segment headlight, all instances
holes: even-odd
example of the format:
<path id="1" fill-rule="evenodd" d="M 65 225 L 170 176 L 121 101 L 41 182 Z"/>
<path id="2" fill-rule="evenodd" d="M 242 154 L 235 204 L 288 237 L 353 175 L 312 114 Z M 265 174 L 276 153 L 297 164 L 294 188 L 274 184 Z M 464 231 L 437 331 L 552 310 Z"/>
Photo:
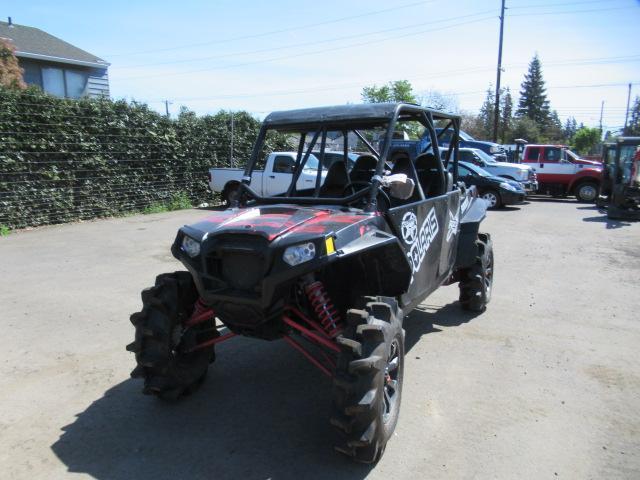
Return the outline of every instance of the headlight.
<path id="1" fill-rule="evenodd" d="M 286 249 L 283 255 L 283 260 L 291 266 L 295 266 L 308 261 L 314 258 L 316 254 L 316 248 L 314 244 L 310 242 L 302 244 L 289 247 Z"/>
<path id="2" fill-rule="evenodd" d="M 501 150 L 500 146 L 495 145 L 490 147 L 490 153 L 494 154 L 497 153 L 501 152 L 502 148 Z"/>
<path id="3" fill-rule="evenodd" d="M 507 190 L 515 192 L 516 191 L 517 191 L 515 187 L 514 187 L 510 184 L 505 182 L 501 182 L 503 183 L 500 183 L 500 187 Z"/>
<path id="4" fill-rule="evenodd" d="M 181 248 L 189 257 L 194 258 L 200 254 L 200 243 L 192 238 L 185 235 L 182 241 Z"/>

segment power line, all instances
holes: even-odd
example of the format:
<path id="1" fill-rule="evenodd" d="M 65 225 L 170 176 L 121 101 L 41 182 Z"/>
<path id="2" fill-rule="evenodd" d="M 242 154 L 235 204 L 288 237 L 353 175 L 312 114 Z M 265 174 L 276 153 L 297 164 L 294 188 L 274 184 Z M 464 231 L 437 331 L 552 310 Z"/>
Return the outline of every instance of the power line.
<path id="1" fill-rule="evenodd" d="M 599 4 L 606 3 L 601 0 L 580 0 L 582 1 L 570 2 L 565 2 L 543 3 L 537 4 L 523 5 L 509 6 L 509 10 L 520 9 L 534 8 L 547 7 L 563 7 L 577 5 L 598 3 Z"/>
<path id="2" fill-rule="evenodd" d="M 535 16 L 552 15 L 572 14 L 601 12 L 628 9 L 632 8 L 637 9 L 637 7 L 633 6 L 626 6 L 622 7 L 616 7 L 596 9 L 579 10 L 559 11 L 542 12 L 528 13 L 518 13 L 510 15 L 510 17 Z"/>
<path id="3" fill-rule="evenodd" d="M 396 5 L 390 8 L 343 17 L 337 19 L 291 27 L 254 34 L 234 37 L 225 39 L 221 39 L 160 49 L 154 49 L 135 52 L 120 53 L 105 55 L 110 57 L 125 56 L 171 51 L 203 46 L 225 43 L 235 42 L 239 40 L 252 39 L 300 30 L 321 26 L 333 24 L 388 12 L 420 5 L 432 3 L 437 3 L 437 0 L 429 0 L 400 5 Z"/>
<path id="4" fill-rule="evenodd" d="M 321 40 L 313 40 L 313 41 L 255 50 L 228 53 L 224 54 L 197 58 L 175 60 L 133 65 L 126 65 L 115 68 L 129 69 L 153 66 L 175 64 L 188 63 L 218 59 L 276 51 L 333 42 L 374 35 L 424 26 L 429 25 L 443 23 L 450 21 L 473 17 L 480 16 L 492 13 L 492 9 L 472 14 L 447 18 L 435 21 L 417 23 L 375 31 Z"/>
<path id="5" fill-rule="evenodd" d="M 357 47 L 386 42 L 392 39 L 404 38 L 466 25 L 486 21 L 494 18 L 494 16 L 474 20 L 441 27 L 414 32 L 371 41 L 355 43 L 347 45 L 307 52 L 266 59 L 257 60 L 253 61 L 229 65 L 224 65 L 200 69 L 176 72 L 159 74 L 144 75 L 120 78 L 120 80 L 126 80 L 141 79 L 159 77 L 178 76 L 209 71 L 229 69 L 290 59 L 347 49 Z M 455 19 L 461 17 L 451 17 Z"/>

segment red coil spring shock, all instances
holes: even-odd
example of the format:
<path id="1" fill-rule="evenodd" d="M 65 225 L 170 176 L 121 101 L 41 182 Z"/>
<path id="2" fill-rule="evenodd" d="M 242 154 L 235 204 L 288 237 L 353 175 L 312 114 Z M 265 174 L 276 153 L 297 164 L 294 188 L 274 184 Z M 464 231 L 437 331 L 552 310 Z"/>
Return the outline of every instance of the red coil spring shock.
<path id="1" fill-rule="evenodd" d="M 337 310 L 331 300 L 322 282 L 315 281 L 305 286 L 305 292 L 314 312 L 322 327 L 330 338 L 333 338 L 341 332 L 341 319 Z"/>
<path id="2" fill-rule="evenodd" d="M 186 326 L 192 326 L 205 321 L 209 319 L 214 316 L 214 312 L 204 301 L 201 297 L 196 301 L 191 317 L 183 324 Z"/>

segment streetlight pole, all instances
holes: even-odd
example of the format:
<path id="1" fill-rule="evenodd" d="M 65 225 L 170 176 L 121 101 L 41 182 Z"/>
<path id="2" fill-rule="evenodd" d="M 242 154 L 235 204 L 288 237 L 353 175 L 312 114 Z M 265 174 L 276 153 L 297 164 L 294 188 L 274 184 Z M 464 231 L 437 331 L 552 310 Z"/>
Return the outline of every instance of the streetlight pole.
<path id="1" fill-rule="evenodd" d="M 498 138 L 498 132 L 500 109 L 500 92 L 501 82 L 502 62 L 503 40 L 503 36 L 505 12 L 505 0 L 502 0 L 501 5 L 500 28 L 499 42 L 498 59 L 497 71 L 496 88 L 495 101 L 493 135 L 493 142 L 497 142 Z"/>

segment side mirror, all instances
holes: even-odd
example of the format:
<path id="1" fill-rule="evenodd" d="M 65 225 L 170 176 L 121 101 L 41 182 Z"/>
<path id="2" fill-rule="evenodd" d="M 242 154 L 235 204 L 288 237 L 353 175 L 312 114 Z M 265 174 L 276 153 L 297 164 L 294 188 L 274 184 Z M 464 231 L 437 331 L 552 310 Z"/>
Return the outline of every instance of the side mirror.
<path id="1" fill-rule="evenodd" d="M 415 187 L 415 182 L 406 175 L 404 174 L 396 174 L 392 175 L 386 176 L 382 178 L 382 185 L 390 189 L 390 193 L 392 197 L 403 200 L 409 199 L 413 194 Z"/>

